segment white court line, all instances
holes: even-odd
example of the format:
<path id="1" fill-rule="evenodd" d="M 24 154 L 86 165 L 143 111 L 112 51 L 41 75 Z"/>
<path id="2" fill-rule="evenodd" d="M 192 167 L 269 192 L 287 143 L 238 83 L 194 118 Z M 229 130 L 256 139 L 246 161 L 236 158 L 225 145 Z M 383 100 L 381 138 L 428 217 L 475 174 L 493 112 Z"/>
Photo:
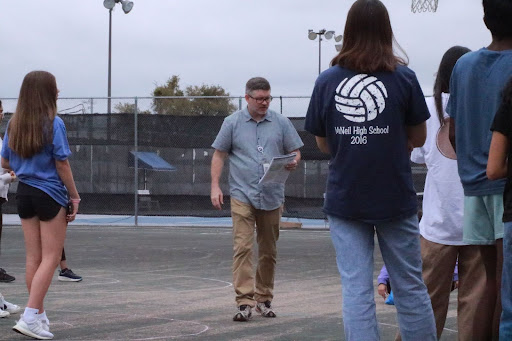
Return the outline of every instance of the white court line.
<path id="1" fill-rule="evenodd" d="M 233 285 L 231 282 L 216 279 L 201 277 L 194 276 L 176 275 L 160 275 L 161 277 L 168 278 L 176 277 L 177 278 L 191 278 L 196 279 L 205 280 L 223 283 L 228 285 L 226 285 L 221 287 L 209 288 L 198 289 L 182 290 L 178 290 L 181 291 L 192 291 L 196 290 L 215 289 L 219 289 L 229 287 Z"/>
<path id="2" fill-rule="evenodd" d="M 458 330 L 456 330 L 450 329 L 445 327 L 445 328 L 442 329 L 444 330 L 448 330 L 446 331 L 458 333 Z"/>
<path id="3" fill-rule="evenodd" d="M 222 287 L 211 288 L 214 289 L 218 289 L 232 286 L 234 285 L 230 282 L 225 281 L 211 278 L 200 277 L 196 276 L 178 275 L 159 274 L 160 276 L 165 277 L 177 277 L 190 278 L 206 280 L 217 282 L 220 282 L 226 284 L 228 284 Z M 166 271 L 166 269 L 161 269 L 163 270 L 151 270 L 143 272 L 138 272 L 141 273 L 154 273 L 164 271 Z M 199 290 L 205 290 L 203 289 L 196 289 Z"/>
<path id="4" fill-rule="evenodd" d="M 194 276 L 162 274 L 157 274 L 161 279 L 170 278 L 188 278 L 223 283 L 223 286 L 215 286 L 211 285 L 204 288 L 176 289 L 168 286 L 173 283 L 165 283 L 160 285 L 156 285 L 172 292 L 186 292 L 201 291 L 225 289 L 233 286 L 233 283 L 217 279 Z M 82 282 L 76 282 L 76 286 L 71 287 L 67 285 L 56 287 L 52 285 L 50 290 L 47 295 L 51 296 L 55 295 L 70 294 L 77 295 L 82 293 L 72 290 L 68 290 L 66 289 L 76 288 L 87 284 Z M 104 294 L 110 294 L 125 295 L 131 292 L 140 292 L 131 290 L 127 289 L 123 290 L 108 291 L 108 289 L 97 291 L 91 291 L 83 292 L 83 294 L 99 293 Z M 144 272 L 130 272 L 130 274 L 153 273 L 166 270 L 156 270 Z M 88 286 L 98 286 L 104 283 L 93 283 Z M 84 276 L 84 278 L 95 277 L 104 278 L 101 276 Z M 122 283 L 121 279 L 114 283 Z M 108 282 L 104 284 L 115 284 Z"/>
<path id="5" fill-rule="evenodd" d="M 399 326 L 397 325 L 385 323 L 378 322 L 378 324 L 386 326 L 394 327 L 399 328 Z M 450 332 L 458 333 L 458 330 L 456 330 L 450 329 L 445 327 L 445 328 L 442 329 Z"/>
<path id="6" fill-rule="evenodd" d="M 83 280 L 79 282 L 74 282 L 78 284 L 76 285 L 85 286 L 106 285 L 121 283 L 121 280 L 115 279 L 110 279 L 110 281 L 97 283 L 89 283 L 86 281 L 85 283 Z M 107 278 L 104 276 L 92 276 L 90 275 L 85 278 L 102 278 L 100 279 Z M 83 276 L 82 276 L 83 278 L 85 277 Z M 58 281 L 61 282 L 63 281 Z"/>
<path id="7" fill-rule="evenodd" d="M 206 227 L 232 227 L 232 219 L 229 217 L 204 217 L 182 216 L 138 216 L 138 223 L 139 227 Z M 134 215 L 98 215 L 78 214 L 76 220 L 70 224 L 70 228 L 81 226 L 99 225 L 101 226 L 134 227 Z M 286 217 L 290 221 L 300 221 L 303 225 L 302 229 L 317 230 L 326 230 L 325 220 L 321 219 L 301 219 Z M 14 225 L 21 226 L 21 220 L 17 214 L 3 214 L 3 221 L 4 225 Z"/>
<path id="8" fill-rule="evenodd" d="M 70 323 L 66 322 L 53 322 L 52 320 L 51 324 L 52 326 L 57 325 L 65 325 L 70 327 L 74 327 L 74 325 Z"/>
<path id="9" fill-rule="evenodd" d="M 147 319 L 162 320 L 173 322 L 173 321 L 180 322 L 190 323 L 195 325 L 204 327 L 203 330 L 196 333 L 192 333 L 179 335 L 168 335 L 160 337 L 139 338 L 135 339 L 130 339 L 126 338 L 120 339 L 94 339 L 94 341 L 116 341 L 118 340 L 125 341 L 129 340 L 134 341 L 157 340 L 173 338 L 178 338 L 192 336 L 196 336 L 201 334 L 209 330 L 209 326 L 193 321 L 164 318 L 156 317 L 151 317 L 146 315 L 128 314 L 111 313 L 103 312 L 92 314 L 90 312 L 86 312 L 85 314 L 89 316 L 94 315 L 127 316 L 147 318 Z M 71 313 L 84 314 L 83 311 L 61 310 L 52 310 L 54 311 L 66 313 Z M 67 324 L 72 326 L 74 326 L 70 324 L 65 322 L 60 322 L 60 324 Z M 54 324 L 59 324 L 58 322 Z"/>

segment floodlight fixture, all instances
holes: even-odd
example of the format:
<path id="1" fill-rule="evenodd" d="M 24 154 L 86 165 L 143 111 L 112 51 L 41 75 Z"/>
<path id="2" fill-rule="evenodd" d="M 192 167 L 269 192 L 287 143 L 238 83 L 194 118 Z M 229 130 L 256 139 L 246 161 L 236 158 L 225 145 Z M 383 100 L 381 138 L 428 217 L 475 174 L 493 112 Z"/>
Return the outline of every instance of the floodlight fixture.
<path id="1" fill-rule="evenodd" d="M 318 36 L 319 40 L 319 58 L 318 69 L 319 75 L 321 72 L 321 48 L 322 36 L 323 36 L 328 40 L 332 39 L 334 36 L 334 40 L 337 42 L 341 41 L 342 37 L 341 35 L 337 36 L 335 36 L 335 31 L 323 29 L 316 32 L 309 28 L 308 33 L 308 38 L 311 40 L 315 40 Z"/>
<path id="2" fill-rule="evenodd" d="M 333 31 L 326 31 L 324 35 L 327 40 L 333 39 L 331 38 L 334 36 L 335 32 Z"/>
<path id="3" fill-rule="evenodd" d="M 103 4 L 105 8 L 109 9 L 110 10 L 114 8 L 116 1 L 114 0 L 104 0 Z"/>
<path id="4" fill-rule="evenodd" d="M 132 10 L 134 3 L 129 0 L 104 0 L 103 4 L 105 8 L 109 9 L 109 25 L 108 60 L 108 90 L 107 97 L 108 95 L 107 106 L 107 111 L 109 115 L 111 112 L 111 61 L 112 39 L 112 11 L 116 3 L 120 3 L 125 14 L 127 14 Z"/>
<path id="5" fill-rule="evenodd" d="M 121 0 L 122 8 L 125 14 L 128 14 L 132 9 L 134 5 L 135 4 L 131 1 L 125 0 Z"/>

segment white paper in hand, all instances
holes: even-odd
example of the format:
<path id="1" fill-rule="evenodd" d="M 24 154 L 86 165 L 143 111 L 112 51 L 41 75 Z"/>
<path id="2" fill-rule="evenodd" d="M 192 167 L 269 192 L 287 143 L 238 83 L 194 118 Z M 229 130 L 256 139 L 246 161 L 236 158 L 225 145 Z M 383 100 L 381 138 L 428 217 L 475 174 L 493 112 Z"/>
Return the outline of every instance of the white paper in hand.
<path id="1" fill-rule="evenodd" d="M 284 184 L 289 176 L 290 171 L 286 170 L 285 166 L 293 161 L 296 157 L 296 153 L 291 153 L 291 154 L 273 157 L 267 171 L 266 171 L 261 179 L 260 178 L 259 184 L 274 183 Z"/>

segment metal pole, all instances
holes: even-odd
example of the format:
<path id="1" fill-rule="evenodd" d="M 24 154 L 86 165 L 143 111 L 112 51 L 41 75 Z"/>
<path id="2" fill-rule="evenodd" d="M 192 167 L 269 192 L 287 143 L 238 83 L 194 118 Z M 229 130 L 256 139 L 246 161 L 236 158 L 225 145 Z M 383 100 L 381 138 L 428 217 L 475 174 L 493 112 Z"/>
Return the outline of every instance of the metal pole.
<path id="1" fill-rule="evenodd" d="M 135 193 L 135 197 L 134 208 L 135 212 L 134 217 L 135 226 L 138 226 L 138 158 L 135 154 L 134 161 L 134 175 Z M 137 153 L 138 149 L 138 100 L 136 96 L 135 98 L 134 121 L 134 152 Z"/>
<path id="2" fill-rule="evenodd" d="M 94 179 L 93 162 L 93 146 L 91 143 L 90 148 L 90 189 L 91 193 L 94 193 Z"/>
<path id="3" fill-rule="evenodd" d="M 321 70 L 321 46 L 322 36 L 320 32 L 319 37 L 319 60 L 318 73 L 320 76 Z"/>
<path id="4" fill-rule="evenodd" d="M 196 172 L 195 170 L 196 150 L 194 147 L 192 150 L 192 185 L 196 184 L 195 183 Z"/>
<path id="5" fill-rule="evenodd" d="M 283 113 L 283 99 L 281 95 L 280 97 L 280 112 L 282 116 Z"/>
<path id="6" fill-rule="evenodd" d="M 112 113 L 111 112 L 111 55 L 112 25 L 112 9 L 110 9 L 109 12 L 109 39 L 108 60 L 108 109 L 108 114 Z"/>
<path id="7" fill-rule="evenodd" d="M 306 199 L 307 197 L 307 187 L 306 189 L 307 183 L 307 161 L 304 160 L 302 163 L 304 171 L 303 174 L 304 177 L 303 182 L 303 198 Z"/>

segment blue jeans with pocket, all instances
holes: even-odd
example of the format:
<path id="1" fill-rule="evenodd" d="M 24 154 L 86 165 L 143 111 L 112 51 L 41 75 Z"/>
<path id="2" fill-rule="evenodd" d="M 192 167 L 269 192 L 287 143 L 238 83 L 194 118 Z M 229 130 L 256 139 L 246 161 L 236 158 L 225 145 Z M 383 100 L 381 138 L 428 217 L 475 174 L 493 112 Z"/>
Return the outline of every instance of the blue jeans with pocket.
<path id="1" fill-rule="evenodd" d="M 506 222 L 504 225 L 503 254 L 503 267 L 501 291 L 502 309 L 502 313 L 500 323 L 500 329 L 499 333 L 500 341 L 507 341 L 512 340 L 512 222 Z"/>
<path id="2" fill-rule="evenodd" d="M 435 321 L 430 299 L 427 289 L 422 279 L 422 266 L 418 222 L 418 217 L 414 215 L 403 219 L 375 224 L 341 218 L 330 215 L 329 219 L 331 236 L 335 249 L 338 268 L 341 276 L 343 301 L 342 305 L 345 336 L 347 341 L 367 341 L 380 340 L 379 335 L 375 304 L 375 297 L 373 281 L 374 259 L 374 235 L 376 231 L 382 255 L 390 276 L 391 285 L 394 293 L 394 300 L 398 315 L 398 322 L 403 341 L 415 340 L 430 341 L 437 341 Z"/>

